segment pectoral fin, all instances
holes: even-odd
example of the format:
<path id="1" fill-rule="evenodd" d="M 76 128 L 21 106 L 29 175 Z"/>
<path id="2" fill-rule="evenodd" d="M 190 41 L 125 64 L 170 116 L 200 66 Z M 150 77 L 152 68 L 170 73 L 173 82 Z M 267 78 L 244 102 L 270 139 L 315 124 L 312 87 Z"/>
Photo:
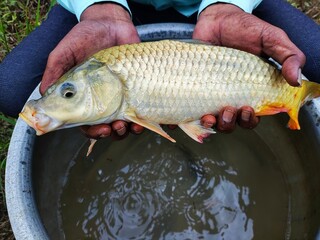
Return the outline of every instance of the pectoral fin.
<path id="1" fill-rule="evenodd" d="M 206 128 L 201 125 L 200 120 L 196 120 L 191 122 L 183 123 L 178 124 L 179 127 L 189 136 L 196 141 L 200 143 L 203 143 L 203 139 L 207 137 L 211 134 L 215 133 L 215 131 L 214 130 L 210 128 Z"/>
<path id="2" fill-rule="evenodd" d="M 153 122 L 146 120 L 138 118 L 134 112 L 132 111 L 125 113 L 125 118 L 130 121 L 138 124 L 150 130 L 155 132 L 171 141 L 175 143 L 176 141 L 167 134 L 161 127 L 158 123 Z"/>
<path id="3" fill-rule="evenodd" d="M 90 139 L 90 144 L 88 148 L 86 156 L 88 157 L 92 151 L 94 146 L 97 141 L 96 139 Z"/>

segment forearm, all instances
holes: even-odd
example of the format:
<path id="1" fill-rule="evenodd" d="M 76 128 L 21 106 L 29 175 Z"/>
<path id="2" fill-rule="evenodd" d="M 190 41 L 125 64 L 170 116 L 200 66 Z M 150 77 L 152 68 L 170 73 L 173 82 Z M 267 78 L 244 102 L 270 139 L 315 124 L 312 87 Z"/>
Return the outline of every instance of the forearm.
<path id="1" fill-rule="evenodd" d="M 210 5 L 215 4 L 224 3 L 231 4 L 238 7 L 244 11 L 248 13 L 252 13 L 253 9 L 254 9 L 263 1 L 261 0 L 203 0 L 200 5 L 198 13 L 199 14 Z"/>
<path id="2" fill-rule="evenodd" d="M 98 3 L 90 6 L 83 11 L 80 17 L 80 21 L 87 20 L 105 20 L 120 21 L 131 22 L 131 17 L 127 9 L 120 5 L 113 3 Z"/>

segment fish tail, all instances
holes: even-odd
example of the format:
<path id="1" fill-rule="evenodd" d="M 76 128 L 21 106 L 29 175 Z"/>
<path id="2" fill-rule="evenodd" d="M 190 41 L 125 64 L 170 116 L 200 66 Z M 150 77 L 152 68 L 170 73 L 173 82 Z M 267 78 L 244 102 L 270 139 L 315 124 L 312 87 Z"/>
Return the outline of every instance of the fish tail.
<path id="1" fill-rule="evenodd" d="M 301 90 L 297 92 L 291 107 L 289 111 L 288 110 L 288 114 L 290 117 L 290 121 L 289 119 L 288 126 L 289 128 L 294 130 L 298 130 L 300 129 L 300 125 L 298 121 L 298 117 L 300 106 L 301 108 L 304 104 L 304 103 L 315 98 L 316 98 L 320 97 L 320 84 L 312 82 L 306 80 L 302 80 L 302 83 Z"/>
<path id="2" fill-rule="evenodd" d="M 303 81 L 304 86 L 305 85 L 307 95 L 306 93 L 305 98 L 307 97 L 308 98 L 304 101 L 312 100 L 312 99 L 320 97 L 320 84 L 318 83 L 308 81 L 304 80 L 306 81 Z"/>

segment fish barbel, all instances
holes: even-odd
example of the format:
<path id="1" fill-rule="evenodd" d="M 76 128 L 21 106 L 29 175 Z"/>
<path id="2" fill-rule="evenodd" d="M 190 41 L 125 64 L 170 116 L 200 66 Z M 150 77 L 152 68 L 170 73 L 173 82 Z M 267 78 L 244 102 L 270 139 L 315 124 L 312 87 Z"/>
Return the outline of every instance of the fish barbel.
<path id="1" fill-rule="evenodd" d="M 172 138 L 161 128 L 159 124 L 176 124 L 191 137 L 198 142 L 202 142 L 203 138 L 214 132 L 211 128 L 202 127 L 199 120 L 204 114 L 217 114 L 223 106 L 233 106 L 238 108 L 242 106 L 252 106 L 257 116 L 269 115 L 281 112 L 287 112 L 290 117 L 288 127 L 292 129 L 299 129 L 298 114 L 300 107 L 307 101 L 320 96 L 320 85 L 303 79 L 301 87 L 292 87 L 287 83 L 279 70 L 257 56 L 241 51 L 229 48 L 179 41 L 164 40 L 160 41 L 118 46 L 100 51 L 78 66 L 72 69 L 64 75 L 52 86 L 48 89 L 41 99 L 28 101 L 20 115 L 39 135 L 55 130 L 82 125 L 92 125 L 102 123 L 109 123 L 116 120 L 123 120 L 137 123 L 161 135 L 174 142 Z"/>

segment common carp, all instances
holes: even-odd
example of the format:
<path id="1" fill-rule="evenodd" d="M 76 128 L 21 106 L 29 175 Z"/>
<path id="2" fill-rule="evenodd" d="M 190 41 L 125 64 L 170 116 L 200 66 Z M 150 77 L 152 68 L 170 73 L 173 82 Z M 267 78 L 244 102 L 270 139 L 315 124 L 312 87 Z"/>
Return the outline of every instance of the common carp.
<path id="1" fill-rule="evenodd" d="M 217 114 L 222 107 L 227 106 L 239 107 L 244 106 L 252 106 L 257 116 L 270 115 L 285 111 L 291 117 L 287 127 L 291 129 L 299 129 L 298 114 L 300 107 L 307 101 L 320 96 L 320 85 L 306 80 L 301 81 L 301 87 L 293 87 L 288 84 L 278 69 L 264 60 L 252 54 L 230 48 L 179 41 L 164 40 L 155 42 L 149 42 L 118 46 L 100 51 L 78 66 L 72 69 L 64 75 L 52 86 L 48 89 L 41 99 L 28 101 L 19 116 L 36 130 L 37 135 L 41 135 L 50 131 L 82 125 L 92 125 L 102 123 L 109 123 L 116 120 L 123 120 L 137 123 L 163 136 L 171 141 L 176 142 L 160 126 L 160 124 L 176 124 L 186 133 L 196 141 L 202 142 L 203 138 L 214 132 L 213 129 L 201 126 L 199 119 L 206 114 Z"/>

